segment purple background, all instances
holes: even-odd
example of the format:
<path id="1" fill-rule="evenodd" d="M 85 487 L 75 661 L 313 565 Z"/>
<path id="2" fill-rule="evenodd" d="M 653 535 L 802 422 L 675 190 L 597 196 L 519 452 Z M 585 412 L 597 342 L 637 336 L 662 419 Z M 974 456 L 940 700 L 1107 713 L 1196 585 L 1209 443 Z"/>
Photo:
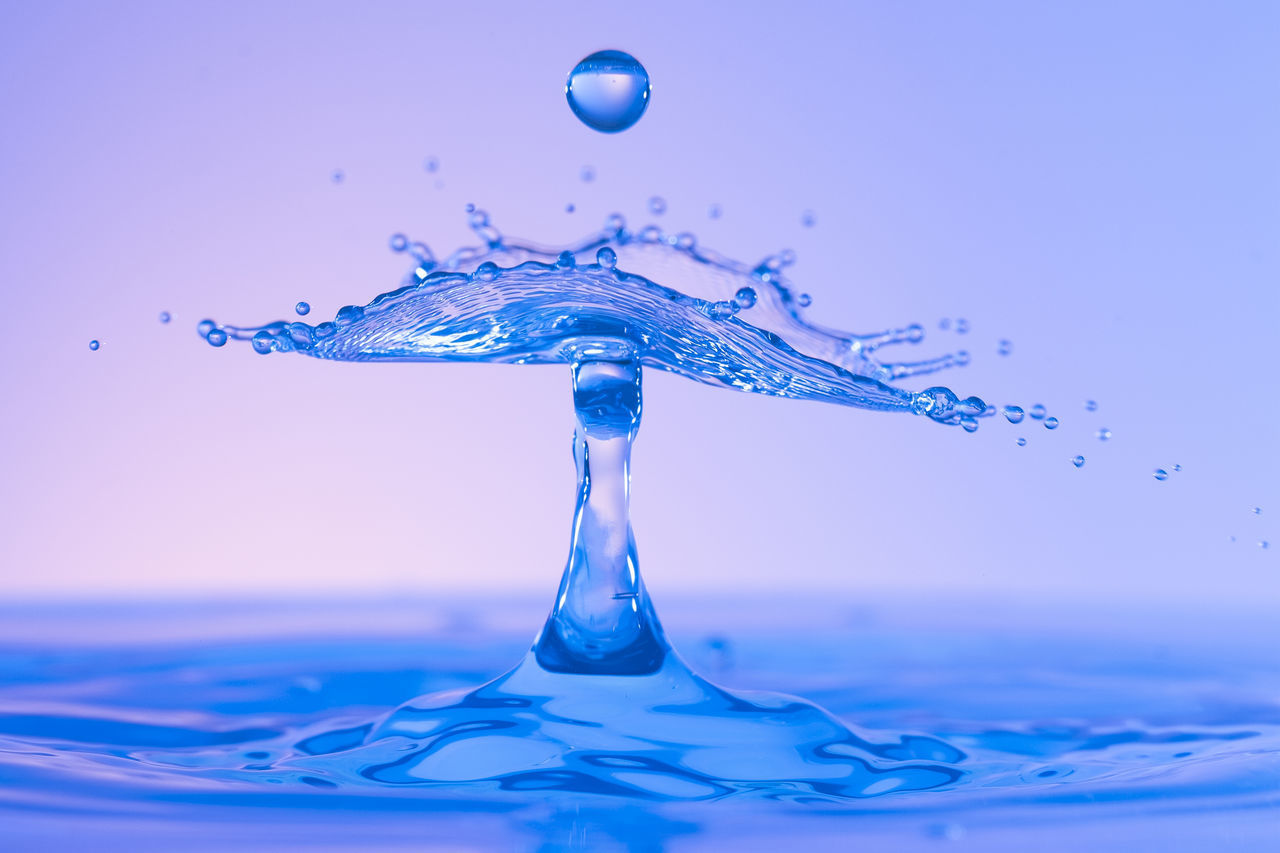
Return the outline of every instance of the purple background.
<path id="1" fill-rule="evenodd" d="M 790 246 L 816 322 L 868 331 L 920 321 L 930 334 L 907 358 L 967 348 L 974 363 L 941 381 L 997 403 L 1047 404 L 1062 428 L 987 422 L 975 436 L 913 418 L 733 394 L 651 372 L 635 465 L 634 518 L 646 577 L 659 601 L 710 591 L 838 590 L 842 595 L 957 593 L 1080 598 L 1280 603 L 1276 326 L 1280 315 L 1280 5 L 1175 3 L 557 4 L 555 12 L 525 4 L 27 3 L 0 6 L 0 422 L 0 596 L 436 591 L 517 587 L 551 595 L 565 556 L 573 496 L 567 369 L 493 366 L 335 364 L 204 346 L 193 330 L 203 316 L 247 324 L 285 317 L 305 298 L 319 319 L 396 286 L 406 266 L 385 245 L 400 230 L 445 252 L 470 241 L 462 206 L 479 203 L 506 233 L 551 243 L 583 236 L 616 209 L 641 225 L 650 194 L 668 199 L 664 228 L 695 231 L 705 245 L 748 260 Z M 655 81 L 651 110 L 629 133 L 602 137 L 575 121 L 563 100 L 564 77 L 578 58 L 606 46 L 632 51 Z M 969 335 L 937 330 L 942 317 L 968 319 Z M 1185 469 L 1156 483 L 1153 468 Z"/>

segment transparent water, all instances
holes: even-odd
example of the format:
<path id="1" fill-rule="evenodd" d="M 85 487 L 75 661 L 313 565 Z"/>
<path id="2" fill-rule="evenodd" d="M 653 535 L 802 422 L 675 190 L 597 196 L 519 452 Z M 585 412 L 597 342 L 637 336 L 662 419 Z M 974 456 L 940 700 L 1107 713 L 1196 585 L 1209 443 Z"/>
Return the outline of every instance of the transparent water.
<path id="1" fill-rule="evenodd" d="M 585 57 L 571 70 L 566 85 L 566 97 L 573 113 L 587 126 L 604 133 L 617 133 L 632 127 L 642 116 L 648 107 L 651 90 L 649 76 L 644 67 L 630 54 L 615 50 L 603 50 Z"/>

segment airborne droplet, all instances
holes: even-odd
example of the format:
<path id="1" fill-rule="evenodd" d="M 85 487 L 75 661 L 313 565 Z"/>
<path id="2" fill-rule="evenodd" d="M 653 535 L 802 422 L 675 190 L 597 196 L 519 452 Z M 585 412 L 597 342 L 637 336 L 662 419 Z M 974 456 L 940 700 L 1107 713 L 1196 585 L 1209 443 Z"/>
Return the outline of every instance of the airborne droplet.
<path id="1" fill-rule="evenodd" d="M 648 73 L 634 57 L 622 51 L 605 50 L 591 54 L 579 62 L 570 72 L 565 90 L 570 109 L 587 126 L 603 133 L 616 133 L 628 129 L 638 121 L 647 109 L 651 89 Z"/>

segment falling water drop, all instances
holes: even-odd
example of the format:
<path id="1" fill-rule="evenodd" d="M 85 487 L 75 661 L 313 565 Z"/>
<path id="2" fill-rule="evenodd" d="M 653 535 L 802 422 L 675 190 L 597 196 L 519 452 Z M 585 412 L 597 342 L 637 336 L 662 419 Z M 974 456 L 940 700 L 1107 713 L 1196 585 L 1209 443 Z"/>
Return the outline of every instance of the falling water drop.
<path id="1" fill-rule="evenodd" d="M 1263 512 L 1262 511 L 1261 507 L 1254 506 L 1252 510 L 1252 514 L 1259 515 Z"/>
<path id="2" fill-rule="evenodd" d="M 1098 405 L 1096 401 L 1092 400 L 1087 400 L 1084 405 L 1086 410 L 1092 412 L 1097 410 Z"/>
<path id="3" fill-rule="evenodd" d="M 1261 549 L 1269 549 L 1269 540 L 1261 540 L 1257 543 Z"/>
<path id="4" fill-rule="evenodd" d="M 1028 414 L 1032 419 L 1041 420 L 1045 418 L 1047 411 L 1044 405 L 1040 404 L 1034 404 L 1031 408 Z"/>
<path id="5" fill-rule="evenodd" d="M 298 315 L 303 316 L 307 315 L 310 311 L 311 307 L 307 301 L 299 301 L 295 306 L 295 311 Z"/>
<path id="6" fill-rule="evenodd" d="M 334 170 L 331 176 L 332 182 L 336 184 L 341 184 L 345 177 L 344 171 L 340 170 Z"/>
<path id="7" fill-rule="evenodd" d="M 708 210 L 708 216 L 712 219 L 719 219 L 722 215 L 722 206 L 719 204 L 711 204 Z"/>
<path id="8" fill-rule="evenodd" d="M 1099 428 L 1097 432 L 1097 438 L 1101 441 L 1108 441 L 1112 436 L 1112 431 L 1108 428 Z"/>
<path id="9" fill-rule="evenodd" d="M 257 332 L 252 338 L 251 343 L 252 347 L 257 353 L 265 355 L 271 352 L 273 348 L 273 335 L 269 332 L 265 330 Z"/>
<path id="10" fill-rule="evenodd" d="M 665 199 L 659 196 L 652 196 L 648 202 L 648 207 L 651 213 L 655 215 L 661 215 L 666 212 L 667 206 Z"/>
<path id="11" fill-rule="evenodd" d="M 1011 353 L 1012 347 L 1011 342 L 1007 340 L 1000 340 L 998 346 L 997 353 L 1002 356 L 1007 356 Z"/>
<path id="12" fill-rule="evenodd" d="M 797 298 L 797 302 L 800 307 L 807 307 L 812 304 L 812 298 L 810 294 L 806 293 L 801 293 Z"/>
<path id="13" fill-rule="evenodd" d="M 809 228 L 813 227 L 816 223 L 816 217 L 813 211 L 807 210 L 802 213 L 801 219 L 801 223 L 804 227 Z"/>
<path id="14" fill-rule="evenodd" d="M 1008 421 L 1015 424 L 1021 422 L 1024 417 L 1024 412 L 1021 407 L 1014 405 L 1005 405 L 1003 412 Z"/>
<path id="15" fill-rule="evenodd" d="M 955 325 L 955 330 L 957 334 L 966 334 L 969 330 L 969 325 L 967 319 L 961 318 L 956 320 Z"/>
<path id="16" fill-rule="evenodd" d="M 741 309 L 748 309 L 754 306 L 757 301 L 757 293 L 752 287 L 744 286 L 737 290 L 735 297 L 735 301 Z"/>
<path id="17" fill-rule="evenodd" d="M 1152 475 L 1159 481 L 1163 481 L 1167 479 L 1169 475 L 1167 471 L 1161 468 L 1157 468 Z"/>
<path id="18" fill-rule="evenodd" d="M 408 248 L 409 242 L 407 236 L 402 233 L 395 233 L 389 239 L 389 246 L 391 250 L 398 253 L 403 252 Z"/>
<path id="19" fill-rule="evenodd" d="M 944 318 L 940 320 L 938 325 L 940 330 L 945 331 L 949 329 L 951 325 L 951 321 L 947 318 Z"/>
<path id="20" fill-rule="evenodd" d="M 92 351 L 97 351 L 100 347 L 100 342 L 95 339 L 89 342 L 89 349 Z"/>
<path id="21" fill-rule="evenodd" d="M 1082 455 L 1076 455 L 1072 460 L 1072 464 L 1077 468 L 1081 468 L 1085 463 L 1085 457 Z"/>
<path id="22" fill-rule="evenodd" d="M 651 87 L 647 71 L 634 57 L 622 51 L 605 50 L 591 54 L 579 62 L 569 74 L 565 92 L 571 110 L 585 125 L 603 133 L 617 133 L 630 128 L 641 118 L 648 106 Z"/>
<path id="23" fill-rule="evenodd" d="M 1050 416 L 1044 420 L 1044 425 L 1046 429 L 1053 430 L 1059 426 L 1059 421 L 1056 417 Z"/>
<path id="24" fill-rule="evenodd" d="M 584 182 L 589 183 L 595 181 L 596 173 L 594 167 L 588 165 L 581 168 L 580 173 L 580 179 Z"/>
<path id="25" fill-rule="evenodd" d="M 571 213 L 575 212 L 575 205 L 572 203 L 568 203 L 565 208 L 566 213 Z"/>
<path id="26" fill-rule="evenodd" d="M 228 337 L 225 331 L 215 328 L 206 334 L 206 339 L 209 344 L 215 347 L 220 347 L 226 344 Z"/>
<path id="27" fill-rule="evenodd" d="M 1016 440 L 1016 444 L 1021 447 L 1026 445 L 1027 441 L 1025 437 L 1020 437 Z"/>
<path id="28" fill-rule="evenodd" d="M 162 311 L 159 315 L 159 321 L 163 324 L 168 324 L 172 318 L 170 312 L 166 311 Z"/>
<path id="29" fill-rule="evenodd" d="M 436 173 L 439 168 L 439 160 L 434 156 L 428 156 L 424 162 L 424 168 L 429 173 Z"/>

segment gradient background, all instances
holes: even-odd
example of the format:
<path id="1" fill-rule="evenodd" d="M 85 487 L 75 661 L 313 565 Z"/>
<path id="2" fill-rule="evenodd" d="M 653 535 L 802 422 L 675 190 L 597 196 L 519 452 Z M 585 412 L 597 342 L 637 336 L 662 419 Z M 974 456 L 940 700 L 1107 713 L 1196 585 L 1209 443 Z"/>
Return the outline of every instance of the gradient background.
<path id="1" fill-rule="evenodd" d="M 470 241 L 462 206 L 479 203 L 506 233 L 551 243 L 583 236 L 616 209 L 639 226 L 650 194 L 669 200 L 661 225 L 745 260 L 791 246 L 815 321 L 866 331 L 918 321 L 930 331 L 912 358 L 965 347 L 974 363 L 942 381 L 995 402 L 1046 403 L 1062 428 L 987 422 L 975 436 L 915 418 L 732 394 L 651 372 L 634 476 L 634 517 L 646 578 L 658 601 L 723 592 L 1017 596 L 1035 600 L 1280 604 L 1277 326 L 1280 316 L 1280 5 L 1273 3 L 557 3 L 554 10 L 513 3 L 7 3 L 0 11 L 0 597 L 532 591 L 551 595 L 564 560 L 574 493 L 568 370 L 551 367 L 338 364 L 205 346 L 193 331 L 201 317 L 250 323 L 290 316 L 295 300 L 309 299 L 316 319 L 395 287 L 406 266 L 385 244 L 399 230 L 444 252 Z M 603 137 L 578 123 L 563 101 L 564 76 L 581 56 L 608 46 L 633 52 L 654 79 L 652 108 L 631 132 Z M 968 319 L 969 335 L 937 331 L 942 317 Z M 1153 468 L 1184 469 L 1156 483 Z"/>

